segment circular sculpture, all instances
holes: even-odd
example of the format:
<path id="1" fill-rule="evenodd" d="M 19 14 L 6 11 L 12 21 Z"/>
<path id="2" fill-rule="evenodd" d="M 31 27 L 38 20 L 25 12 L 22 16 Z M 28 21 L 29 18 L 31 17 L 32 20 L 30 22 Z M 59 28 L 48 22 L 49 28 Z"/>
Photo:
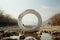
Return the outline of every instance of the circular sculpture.
<path id="1" fill-rule="evenodd" d="M 20 28 L 21 29 L 26 32 L 30 32 L 37 31 L 41 25 L 42 24 L 42 20 L 40 14 L 34 10 L 33 9 L 29 9 L 25 11 L 19 15 L 18 20 L 18 24 Z M 33 15 L 37 16 L 38 20 L 38 22 L 37 26 L 33 27 L 34 28 L 29 29 L 23 26 L 22 22 L 22 18 L 25 17 L 23 16 L 27 14 L 35 14 Z"/>

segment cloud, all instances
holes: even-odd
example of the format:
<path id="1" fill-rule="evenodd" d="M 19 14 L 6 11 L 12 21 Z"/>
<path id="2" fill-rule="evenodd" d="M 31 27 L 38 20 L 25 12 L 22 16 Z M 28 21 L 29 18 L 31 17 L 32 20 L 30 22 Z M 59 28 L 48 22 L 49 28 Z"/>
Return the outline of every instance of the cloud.
<path id="1" fill-rule="evenodd" d="M 60 9 L 60 5 L 56 6 L 52 6 L 43 5 L 39 6 L 43 9 Z"/>
<path id="2" fill-rule="evenodd" d="M 40 8 L 42 17 L 42 21 L 44 21 L 48 19 L 52 16 L 58 13 L 60 13 L 60 5 L 56 6 L 53 6 L 43 5 L 44 4 L 40 5 Z"/>
<path id="3" fill-rule="evenodd" d="M 52 12 L 57 13 L 55 12 L 60 12 L 60 5 L 56 6 L 53 6 L 41 5 L 41 7 L 45 12 L 47 9 L 48 13 L 49 11 Z"/>
<path id="4" fill-rule="evenodd" d="M 45 9 L 49 9 L 50 7 L 45 5 L 41 5 L 41 8 Z"/>

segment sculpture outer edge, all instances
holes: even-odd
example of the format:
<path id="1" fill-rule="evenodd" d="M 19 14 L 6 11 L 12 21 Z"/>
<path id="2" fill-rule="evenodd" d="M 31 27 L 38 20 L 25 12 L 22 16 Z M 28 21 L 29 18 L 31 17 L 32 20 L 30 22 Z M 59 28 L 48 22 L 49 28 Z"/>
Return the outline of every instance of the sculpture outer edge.
<path id="1" fill-rule="evenodd" d="M 20 28 L 21 29 L 26 32 L 30 32 L 37 31 L 40 27 L 42 23 L 42 21 L 41 17 L 39 13 L 32 9 L 27 9 L 29 10 L 26 10 L 19 15 L 18 20 L 18 24 Z M 26 15 L 27 14 L 34 14 L 36 17 L 37 15 L 38 21 L 37 27 L 36 25 L 35 27 L 31 29 L 25 28 L 22 24 L 22 19 L 24 15 Z"/>

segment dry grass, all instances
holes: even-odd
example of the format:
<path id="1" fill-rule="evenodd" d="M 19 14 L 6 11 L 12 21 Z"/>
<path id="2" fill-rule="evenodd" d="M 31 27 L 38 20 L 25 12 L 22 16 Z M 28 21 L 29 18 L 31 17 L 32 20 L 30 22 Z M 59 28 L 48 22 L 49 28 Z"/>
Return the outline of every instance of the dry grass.
<path id="1" fill-rule="evenodd" d="M 48 25 L 40 27 L 40 30 L 54 30 L 52 31 L 56 30 L 59 30 L 60 32 L 60 26 L 55 26 Z"/>

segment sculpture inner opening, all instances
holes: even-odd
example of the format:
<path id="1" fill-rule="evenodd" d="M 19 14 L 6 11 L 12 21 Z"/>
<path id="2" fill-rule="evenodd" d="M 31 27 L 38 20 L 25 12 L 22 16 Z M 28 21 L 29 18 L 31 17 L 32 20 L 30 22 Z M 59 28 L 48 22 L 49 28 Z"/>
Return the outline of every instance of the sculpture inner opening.
<path id="1" fill-rule="evenodd" d="M 28 28 L 32 28 L 36 26 L 37 26 L 38 22 L 38 18 L 33 14 L 26 14 L 22 19 L 22 23 L 24 27 Z"/>

